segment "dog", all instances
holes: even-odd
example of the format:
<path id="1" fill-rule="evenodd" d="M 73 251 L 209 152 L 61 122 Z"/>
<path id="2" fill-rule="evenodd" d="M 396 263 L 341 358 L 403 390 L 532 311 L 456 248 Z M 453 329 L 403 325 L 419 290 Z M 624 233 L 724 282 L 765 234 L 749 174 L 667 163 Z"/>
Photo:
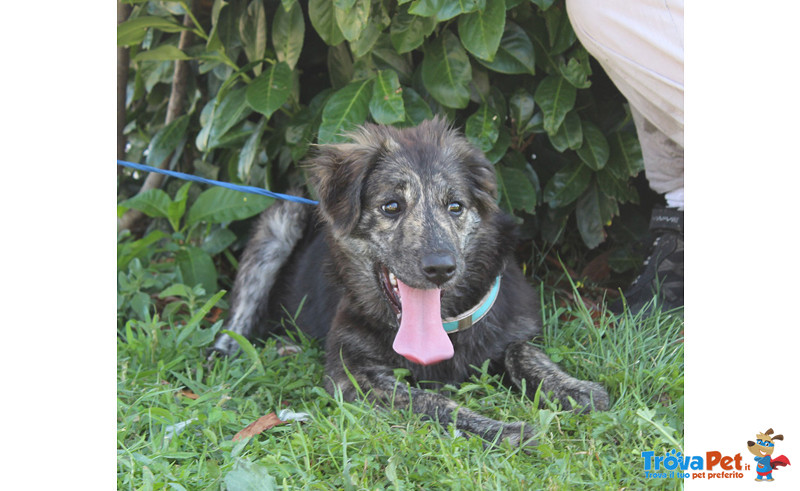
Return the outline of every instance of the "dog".
<path id="1" fill-rule="evenodd" d="M 764 433 L 756 433 L 757 442 L 747 441 L 748 451 L 754 455 L 757 466 L 756 472 L 757 474 L 756 481 L 773 481 L 772 472 L 779 469 L 780 467 L 790 465 L 789 459 L 783 455 L 776 458 L 772 458 L 775 448 L 775 440 L 783 441 L 784 437 L 780 434 L 773 436 L 774 430 L 771 428 Z"/>
<path id="2" fill-rule="evenodd" d="M 308 164 L 311 183 L 319 198 L 318 210 L 292 202 L 278 202 L 262 213 L 244 253 L 234 285 L 227 329 L 247 337 L 263 339 L 275 333 L 282 313 L 300 311 L 294 323 L 309 336 L 326 340 L 325 388 L 332 394 L 339 392 L 347 402 L 363 396 L 383 406 L 408 407 L 446 426 L 450 424 L 490 441 L 508 440 L 513 446 L 530 441 L 534 435 L 532 424 L 499 422 L 462 408 L 443 394 L 425 388 L 463 382 L 488 359 L 491 373 L 502 373 L 532 399 L 539 388 L 559 401 L 565 409 L 606 410 L 610 397 L 601 385 L 569 376 L 529 341 L 542 333 L 537 295 L 514 259 L 515 222 L 497 206 L 497 187 L 494 166 L 466 138 L 443 120 L 436 118 L 406 129 L 368 124 L 353 132 L 350 143 L 319 145 Z M 213 349 L 229 356 L 239 347 L 229 335 L 220 336 Z M 411 383 L 398 381 L 393 374 L 396 368 L 408 369 Z M 418 385 L 424 381 L 435 381 L 433 386 Z"/>

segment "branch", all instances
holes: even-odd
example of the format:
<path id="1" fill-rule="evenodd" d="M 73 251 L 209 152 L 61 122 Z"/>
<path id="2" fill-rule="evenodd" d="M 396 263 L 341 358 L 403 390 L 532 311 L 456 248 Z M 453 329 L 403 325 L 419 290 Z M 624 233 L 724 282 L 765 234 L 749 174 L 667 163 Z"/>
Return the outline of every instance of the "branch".
<path id="1" fill-rule="evenodd" d="M 117 159 L 124 160 L 127 141 L 124 135 L 124 128 L 126 124 L 126 104 L 127 86 L 129 66 L 129 48 L 118 45 L 117 52 Z M 118 25 L 128 19 L 131 10 L 130 6 L 119 1 L 117 3 Z M 121 172 L 121 167 L 118 166 L 118 176 Z"/>
<path id="2" fill-rule="evenodd" d="M 183 113 L 190 70 L 188 60 L 175 60 L 172 85 L 164 124 L 169 124 Z M 118 230 L 130 229 L 144 216 L 140 211 L 131 209 L 126 212 L 118 221 Z M 149 173 L 140 189 L 139 194 L 151 189 L 159 188 L 163 182 L 165 176 L 157 173 Z M 181 51 L 187 49 L 192 39 L 192 31 L 188 29 L 181 32 L 178 47 Z M 183 20 L 183 25 L 187 27 L 193 27 L 192 17 L 187 13 Z M 154 165 L 160 168 L 165 168 L 172 156 L 167 156 L 163 161 Z"/>

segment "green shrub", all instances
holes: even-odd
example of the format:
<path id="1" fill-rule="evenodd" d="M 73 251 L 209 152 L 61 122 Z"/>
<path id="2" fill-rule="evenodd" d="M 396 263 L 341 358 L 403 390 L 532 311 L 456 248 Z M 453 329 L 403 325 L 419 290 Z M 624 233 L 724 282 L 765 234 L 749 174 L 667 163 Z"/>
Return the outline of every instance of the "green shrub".
<path id="1" fill-rule="evenodd" d="M 306 182 L 301 162 L 313 143 L 339 142 L 347 131 L 366 121 L 410 126 L 436 114 L 444 115 L 496 164 L 501 206 L 517 216 L 527 237 L 552 244 L 567 239 L 584 250 L 598 247 L 606 238 L 608 228 L 623 203 L 638 203 L 638 195 L 630 180 L 642 170 L 641 151 L 623 101 L 575 38 L 562 1 L 546 0 L 235 0 L 195 1 L 187 18 L 187 2 L 133 1 L 128 20 L 118 26 L 118 45 L 130 47 L 126 137 L 128 141 L 127 159 L 157 165 L 172 155 L 170 165 L 199 175 L 281 191 Z M 189 60 L 192 72 L 185 89 L 185 112 L 165 126 L 164 122 L 176 60 Z M 121 179 L 121 200 L 137 189 L 128 176 Z M 191 41 L 181 51 L 177 42 L 184 32 Z"/>

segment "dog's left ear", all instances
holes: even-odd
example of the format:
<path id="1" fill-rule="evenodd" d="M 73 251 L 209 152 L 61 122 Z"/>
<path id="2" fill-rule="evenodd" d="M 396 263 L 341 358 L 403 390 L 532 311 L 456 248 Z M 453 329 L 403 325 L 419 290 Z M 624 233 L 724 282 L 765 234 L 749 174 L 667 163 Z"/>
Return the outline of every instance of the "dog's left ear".
<path id="1" fill-rule="evenodd" d="M 471 184 L 470 188 L 473 195 L 472 197 L 478 208 L 481 213 L 489 213 L 498 210 L 496 202 L 498 191 L 495 170 L 493 164 L 487 160 L 483 153 L 470 144 L 467 144 L 460 147 L 460 157 L 469 170 L 468 175 Z"/>
<path id="2" fill-rule="evenodd" d="M 355 227 L 360 217 L 361 199 L 361 188 L 370 168 L 374 165 L 377 158 L 376 150 L 368 146 L 352 143 L 319 145 L 315 156 L 307 162 L 309 166 L 311 182 L 317 193 L 320 202 L 319 206 L 323 217 L 333 228 L 335 232 L 348 233 Z"/>

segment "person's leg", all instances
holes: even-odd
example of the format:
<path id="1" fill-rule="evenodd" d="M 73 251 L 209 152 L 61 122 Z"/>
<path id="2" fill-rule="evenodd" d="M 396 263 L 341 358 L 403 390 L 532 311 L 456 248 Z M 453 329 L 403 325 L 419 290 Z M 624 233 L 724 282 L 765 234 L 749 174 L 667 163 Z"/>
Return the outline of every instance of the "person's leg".
<path id="1" fill-rule="evenodd" d="M 684 166 L 684 147 L 668 137 L 643 116 L 635 107 L 631 105 L 631 111 L 642 150 L 646 176 L 651 189 L 664 195 L 669 207 L 676 208 L 683 210 Z"/>
<path id="2" fill-rule="evenodd" d="M 592 0 L 567 0 L 567 11 L 574 30 L 581 43 L 600 64 L 619 90 L 639 113 L 667 137 L 683 148 L 683 0 L 606 0 L 599 2 Z"/>
<path id="3" fill-rule="evenodd" d="M 657 294 L 663 308 L 683 306 L 683 0 L 610 0 L 599 2 L 592 0 L 567 0 L 567 11 L 578 38 L 590 54 L 595 57 L 629 103 L 642 149 L 646 175 L 651 188 L 665 197 L 667 208 L 654 210 L 651 219 L 651 230 L 655 236 L 652 250 L 639 276 L 624 295 L 632 311 L 638 311 Z M 619 311 L 622 304 L 618 302 L 611 310 Z"/>

